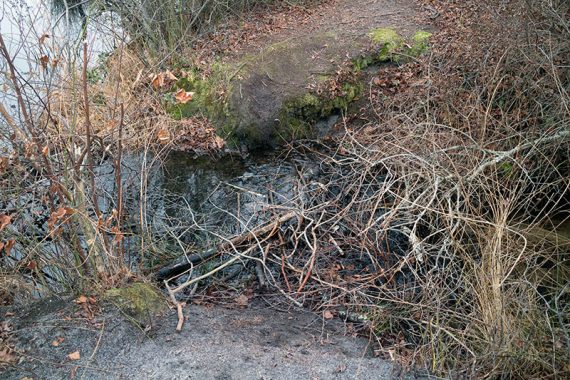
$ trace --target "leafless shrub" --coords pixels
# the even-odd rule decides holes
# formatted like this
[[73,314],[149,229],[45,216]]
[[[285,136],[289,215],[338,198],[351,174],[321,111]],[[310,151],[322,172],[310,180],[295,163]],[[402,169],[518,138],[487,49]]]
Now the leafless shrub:
[[568,70],[562,62],[569,49],[567,24],[561,22],[569,12],[565,2],[513,4],[507,9],[491,9],[467,3],[465,13],[477,9],[479,24],[466,27],[454,43],[446,44],[446,32],[436,36],[434,44],[441,43],[425,61],[420,85],[392,99],[383,98],[376,104],[379,121],[345,135],[336,151],[322,156],[321,165],[329,177],[310,190],[299,212],[305,226],[290,233],[281,257],[272,258],[289,270],[282,279],[292,293],[315,301],[319,307],[347,304],[369,316],[381,347],[379,351],[405,362],[425,365],[439,374],[526,377],[564,377],[570,351],[566,299],[568,237],[552,231],[568,219],[570,179],[567,158],[570,150]]
[[378,340],[378,353],[410,367],[421,367],[443,376],[462,377],[565,378],[570,351],[568,311],[568,236],[561,226],[568,222],[570,179],[567,158],[570,152],[568,69],[563,63],[568,51],[567,4],[561,1],[549,2],[511,2],[504,8],[468,2],[443,20],[458,24],[434,37],[433,55],[425,58],[416,84],[395,97],[376,97],[375,105],[377,120],[356,131],[350,130],[332,146],[316,149],[304,144],[297,149],[320,163],[321,176],[311,179],[300,173],[298,192],[291,205],[272,208],[292,217],[268,233],[265,229],[249,244],[235,245],[225,252],[233,260],[255,260],[263,264],[266,279],[293,302],[322,310],[349,309],[339,314],[348,320],[366,322]]

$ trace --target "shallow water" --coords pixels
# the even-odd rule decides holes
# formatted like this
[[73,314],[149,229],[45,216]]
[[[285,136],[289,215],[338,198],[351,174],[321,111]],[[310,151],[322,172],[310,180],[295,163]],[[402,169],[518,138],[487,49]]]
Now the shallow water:
[[[85,42],[88,46],[88,64],[92,67],[98,64],[100,56],[112,51],[121,39],[125,38],[118,26],[117,17],[109,13],[98,14],[96,18],[84,18],[81,14],[90,15],[86,6],[65,8],[63,0],[3,0],[0,6],[0,31],[20,80],[20,85],[32,109],[47,92],[56,89],[58,74],[65,72],[76,72],[82,63],[82,47]],[[7,61],[0,59],[0,102],[18,121],[17,103],[13,90]],[[7,127],[4,120],[0,117],[0,131],[6,132]],[[68,5],[73,1],[67,0]]]

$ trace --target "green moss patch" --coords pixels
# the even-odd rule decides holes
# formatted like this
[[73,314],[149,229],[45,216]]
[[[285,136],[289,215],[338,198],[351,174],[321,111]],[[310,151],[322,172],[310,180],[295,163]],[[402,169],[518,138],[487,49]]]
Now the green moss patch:
[[412,38],[412,43],[408,50],[408,54],[413,57],[417,57],[427,52],[429,48],[429,39],[432,35],[431,33],[424,31],[417,31]]
[[280,115],[281,126],[280,131],[280,136],[284,139],[313,137],[312,125],[317,122],[332,115],[334,112],[345,112],[353,101],[362,93],[364,88],[363,84],[355,80],[342,84],[342,89],[338,94],[334,95],[327,94],[317,95],[313,93],[307,93],[297,97],[290,98],[285,102]]
[[429,40],[431,33],[424,31],[417,31],[408,42],[393,29],[389,28],[379,28],[370,32],[369,35],[373,48],[371,53],[357,58],[353,62],[354,70],[362,70],[372,65],[387,62],[400,63],[404,63],[410,59],[416,58],[425,53],[429,48]]
[[150,285],[143,283],[135,283],[126,287],[110,289],[104,293],[104,299],[114,305],[126,316],[139,327],[143,327],[151,325],[153,319],[158,315],[166,311],[168,305],[163,295],[162,295]]
[[205,116],[215,121],[225,118],[230,116],[228,101],[228,95],[231,90],[231,86],[232,72],[233,67],[217,63],[212,66],[210,74],[206,78],[202,78],[196,71],[189,71],[187,76],[178,80],[173,88],[173,92],[179,89],[194,92],[193,100],[183,104],[172,104],[167,107],[167,111],[176,119],[188,118],[195,116]]
[[378,53],[377,60],[381,62],[390,60],[394,58],[394,54],[401,50],[404,45],[404,40],[394,29],[388,28],[379,28],[371,31],[369,35],[371,39],[372,43],[380,47],[380,49]]

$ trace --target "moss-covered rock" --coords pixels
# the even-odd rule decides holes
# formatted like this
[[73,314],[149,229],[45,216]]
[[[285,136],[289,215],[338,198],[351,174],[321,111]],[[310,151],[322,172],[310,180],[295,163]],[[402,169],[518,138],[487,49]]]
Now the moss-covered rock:
[[426,31],[422,31],[420,30],[415,33],[412,38],[412,43],[408,50],[408,54],[413,57],[417,57],[427,52],[429,48],[429,40],[432,34]]
[[288,130],[283,131],[282,135],[289,138],[299,138],[314,137],[314,132],[311,127],[318,121],[328,117],[337,112],[345,112],[353,101],[362,93],[364,88],[363,84],[357,81],[348,81],[342,85],[342,90],[337,95],[325,94],[318,95],[309,92],[297,97],[293,97],[285,101],[280,114],[280,119],[284,125],[289,126]]
[[361,70],[367,68],[368,66],[387,62],[400,63],[404,63],[411,59],[416,58],[425,53],[429,47],[429,40],[431,33],[424,31],[417,31],[408,42],[393,29],[389,28],[374,29],[369,34],[373,46],[372,53],[356,58],[353,62],[354,70]]
[[[394,29],[380,28],[369,32],[369,40],[349,46],[340,44],[336,35],[330,32],[294,40],[287,40],[268,46],[257,53],[244,56],[241,60],[230,65],[218,63],[211,67],[209,76],[205,78],[197,72],[193,72],[177,82],[174,90],[181,88],[195,93],[193,100],[185,104],[169,106],[168,110],[175,118],[184,118],[199,115],[206,116],[216,127],[219,135],[234,146],[245,146],[250,149],[276,145],[292,139],[312,137],[316,134],[312,125],[336,112],[345,110],[363,92],[363,84],[355,80],[359,72],[369,66],[383,62],[400,62],[411,56],[417,56],[425,51],[430,34],[426,32],[417,32],[409,45]],[[327,82],[336,78],[341,63],[345,58],[367,48],[370,43],[375,47],[372,53],[353,59],[352,71],[354,75],[340,83],[340,92],[336,81],[334,91],[311,92],[310,88],[325,88]]]
[[155,317],[166,311],[168,305],[163,295],[162,295],[150,285],[145,283],[134,283],[128,286],[120,288],[114,288],[105,292],[104,299],[114,305],[135,324],[141,327],[150,326]]
[[379,51],[376,59],[380,62],[388,61],[394,59],[394,55],[401,50],[404,45],[404,40],[394,29],[388,28],[379,28],[371,31],[369,35],[371,39],[372,43],[380,47]]

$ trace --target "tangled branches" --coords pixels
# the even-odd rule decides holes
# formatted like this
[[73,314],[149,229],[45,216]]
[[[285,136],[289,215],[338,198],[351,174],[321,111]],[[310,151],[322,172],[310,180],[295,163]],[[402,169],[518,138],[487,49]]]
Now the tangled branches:
[[[378,353],[447,376],[468,376],[530,378],[534,377],[565,378],[570,350],[568,311],[568,253],[570,245],[567,235],[570,178],[567,158],[570,152],[569,111],[569,81],[562,57],[568,50],[568,31],[559,18],[568,12],[564,2],[544,3],[529,1],[485,11],[485,6],[467,2],[457,15],[447,15],[445,3],[437,9],[446,23],[460,25],[435,35],[436,50],[422,64],[422,73],[410,90],[389,98],[380,96],[373,102],[376,120],[359,129],[347,124],[345,135],[327,147],[302,146],[297,150],[319,165],[318,175],[299,169],[295,197],[273,209],[297,215],[269,236],[258,236],[254,243],[234,247],[229,257],[245,251],[247,258],[262,264],[267,281],[294,302],[320,310],[337,310],[338,315],[361,315],[378,341]],[[475,8],[480,23],[463,23]]]

